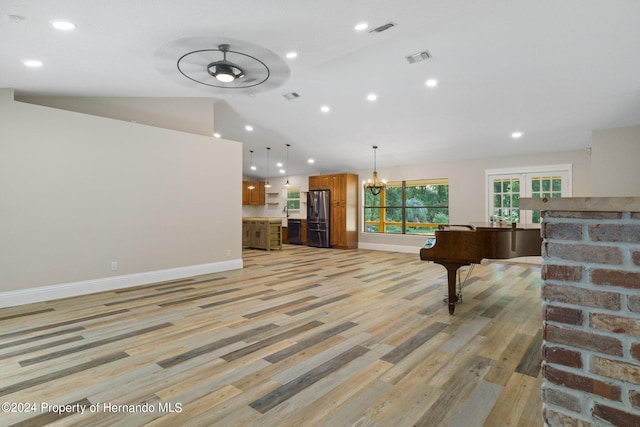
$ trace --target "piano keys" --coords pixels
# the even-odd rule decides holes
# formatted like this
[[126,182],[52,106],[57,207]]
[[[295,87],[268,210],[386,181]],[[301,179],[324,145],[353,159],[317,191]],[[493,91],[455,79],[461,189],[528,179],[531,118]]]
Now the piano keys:
[[442,225],[435,233],[435,237],[429,237],[420,251],[420,259],[426,261],[432,261],[445,267],[447,271],[448,291],[448,302],[449,314],[453,314],[455,310],[455,305],[460,296],[456,293],[456,281],[457,273],[460,267],[473,264],[478,264],[484,259],[505,259],[528,256],[540,256],[542,243],[539,224],[523,225],[514,223],[510,225],[481,223],[469,225]]

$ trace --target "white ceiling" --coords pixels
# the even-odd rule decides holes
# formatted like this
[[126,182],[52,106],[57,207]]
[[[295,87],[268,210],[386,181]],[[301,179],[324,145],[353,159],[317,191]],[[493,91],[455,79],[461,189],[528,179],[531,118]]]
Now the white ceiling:
[[[536,152],[589,148],[592,130],[640,124],[640,0],[393,0],[181,0],[112,0],[94,3],[84,0],[2,0],[0,7],[0,87],[14,88],[17,96],[145,97],[180,98],[175,118],[192,113],[183,103],[190,98],[216,99],[215,130],[225,138],[244,142],[245,174],[264,177],[266,146],[272,147],[271,160],[284,160],[286,143],[290,144],[290,175],[355,171],[373,167],[372,145],[378,145],[378,168],[471,158],[519,155]],[[235,40],[270,51],[285,62],[291,74],[280,87],[250,93],[189,83],[183,77],[162,71],[160,63],[182,39]],[[353,27],[365,20],[371,29],[392,21],[396,26],[382,33],[356,32]],[[49,26],[52,19],[68,19],[78,27],[64,34]],[[433,58],[410,65],[404,57],[427,49]],[[39,58],[45,65],[38,69],[25,69],[22,59]],[[248,170],[250,148],[260,170],[254,173]],[[296,91],[301,97],[288,102],[282,95]],[[425,80],[436,77],[439,86],[427,89]],[[518,141],[509,137],[513,131],[525,132]],[[286,52],[298,51],[296,60],[285,59]],[[330,113],[320,113],[321,104],[331,106]],[[379,96],[374,103],[365,98],[372,92]],[[247,133],[243,125],[252,124],[255,131]],[[308,156],[316,160],[314,167],[306,164]],[[7,15],[19,15],[25,20],[8,19]]]

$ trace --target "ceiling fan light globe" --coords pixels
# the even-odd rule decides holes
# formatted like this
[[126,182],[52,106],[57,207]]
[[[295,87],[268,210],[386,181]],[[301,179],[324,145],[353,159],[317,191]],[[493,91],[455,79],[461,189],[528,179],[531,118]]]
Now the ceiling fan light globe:
[[224,83],[228,83],[234,81],[235,79],[235,75],[224,72],[219,72],[214,75],[215,78],[219,81]]
[[228,83],[235,81],[237,79],[244,77],[244,71],[239,67],[232,63],[228,61],[222,60],[209,64],[207,68],[208,73],[219,81],[221,82]]

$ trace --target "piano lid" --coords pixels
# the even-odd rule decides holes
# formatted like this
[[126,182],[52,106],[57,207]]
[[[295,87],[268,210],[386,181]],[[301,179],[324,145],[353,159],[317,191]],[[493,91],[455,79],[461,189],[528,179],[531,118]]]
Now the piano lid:
[[[505,221],[498,221],[494,222],[471,222],[469,225],[475,229],[488,229],[492,230],[501,229],[514,229],[513,223]],[[542,224],[527,224],[515,223],[515,229],[520,230],[535,229],[540,230]]]
[[504,259],[528,256],[539,256],[541,252],[542,239],[540,235],[540,228],[535,226],[505,225],[500,224],[476,223],[481,225],[463,226],[449,226],[435,232],[435,237],[427,239],[420,251],[421,259],[437,262],[457,262],[480,263],[482,259]]

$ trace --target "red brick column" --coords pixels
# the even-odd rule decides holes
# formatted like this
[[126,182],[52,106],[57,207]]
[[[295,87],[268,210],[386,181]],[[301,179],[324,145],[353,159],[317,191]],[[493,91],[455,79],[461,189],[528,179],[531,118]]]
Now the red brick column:
[[542,277],[545,282],[542,291],[544,316],[543,335],[543,410],[546,423],[550,426],[640,426],[640,212],[600,212],[546,211],[542,227],[543,246],[542,251],[543,258]]

